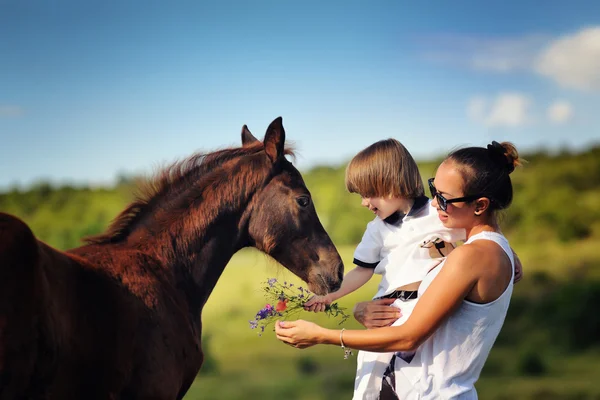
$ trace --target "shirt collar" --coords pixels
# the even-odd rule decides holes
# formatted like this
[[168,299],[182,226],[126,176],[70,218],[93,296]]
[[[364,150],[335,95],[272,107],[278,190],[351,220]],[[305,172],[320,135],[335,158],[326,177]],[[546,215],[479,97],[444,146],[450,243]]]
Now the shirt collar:
[[387,217],[384,221],[385,222],[392,225],[399,226],[403,220],[406,216],[411,217],[415,216],[419,212],[427,205],[429,201],[428,197],[421,195],[415,199],[413,204],[411,208],[407,214],[400,212],[396,212]]
[[411,217],[420,212],[429,202],[429,198],[423,195],[417,197],[414,202],[413,205],[407,215],[407,216],[411,216]]

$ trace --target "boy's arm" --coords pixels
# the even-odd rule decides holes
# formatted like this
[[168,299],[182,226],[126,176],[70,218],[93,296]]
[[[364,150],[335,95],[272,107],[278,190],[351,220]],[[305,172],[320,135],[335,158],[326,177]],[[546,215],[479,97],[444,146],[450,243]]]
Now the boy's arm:
[[357,266],[344,276],[341,287],[336,291],[323,296],[313,296],[303,307],[308,311],[313,311],[317,312],[325,310],[325,306],[342,297],[354,291],[364,285],[374,275],[374,269]]
[[341,287],[335,292],[330,293],[326,295],[331,302],[332,302],[356,290],[361,287],[370,280],[374,273],[374,268],[368,268],[357,266],[344,276]]

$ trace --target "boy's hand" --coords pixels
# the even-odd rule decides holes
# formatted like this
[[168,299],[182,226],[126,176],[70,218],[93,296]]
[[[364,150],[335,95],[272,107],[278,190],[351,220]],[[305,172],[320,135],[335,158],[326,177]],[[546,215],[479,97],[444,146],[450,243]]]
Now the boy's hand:
[[514,283],[518,283],[523,277],[523,273],[522,266],[521,262],[518,256],[514,252],[515,273],[514,271]]
[[304,305],[304,309],[307,311],[320,312],[324,312],[327,306],[332,303],[332,298],[328,295],[321,296],[315,295],[308,300]]

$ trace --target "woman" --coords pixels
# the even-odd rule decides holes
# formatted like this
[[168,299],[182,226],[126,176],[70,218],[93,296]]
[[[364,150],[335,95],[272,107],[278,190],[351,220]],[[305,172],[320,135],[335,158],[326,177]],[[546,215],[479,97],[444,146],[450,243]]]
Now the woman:
[[[394,299],[392,306],[401,316],[388,324],[399,325],[408,320],[417,300],[417,290],[420,283],[430,269],[441,261],[454,247],[451,243],[465,240],[465,229],[450,229],[444,226],[431,202],[424,194],[423,181],[416,162],[408,150],[396,139],[387,139],[375,142],[355,155],[347,166],[345,180],[347,191],[360,194],[361,204],[376,215],[367,225],[361,241],[356,248],[353,258],[356,267],[345,275],[340,290],[323,296],[313,296],[304,306],[306,310],[325,311],[326,306],[367,283],[374,275],[378,276],[379,284],[375,298]],[[384,373],[394,356],[393,351],[388,353],[360,351],[356,356],[357,369],[354,384],[353,400],[378,398],[383,384]]]
[[276,326],[277,338],[295,347],[303,348],[318,344],[332,344],[355,349],[379,352],[394,352],[418,351],[410,363],[396,356],[394,363],[398,372],[391,384],[400,399],[477,399],[477,394],[474,385],[504,321],[512,292],[514,264],[513,255],[508,242],[500,232],[496,212],[508,207],[512,200],[512,186],[509,175],[519,163],[518,153],[512,144],[494,142],[486,148],[472,147],[458,150],[449,155],[438,168],[435,178],[428,180],[433,200],[440,219],[446,227],[466,229],[467,241],[451,253],[445,261],[429,272],[419,287],[418,302],[411,316],[403,325],[366,330],[330,330],[306,321],[279,322]]

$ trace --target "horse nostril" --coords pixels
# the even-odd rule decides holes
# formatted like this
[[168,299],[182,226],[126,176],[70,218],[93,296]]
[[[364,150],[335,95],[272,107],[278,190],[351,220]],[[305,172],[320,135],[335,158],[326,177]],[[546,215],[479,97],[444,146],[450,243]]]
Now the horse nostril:
[[344,274],[344,270],[343,265],[340,265],[338,268],[338,278],[341,282],[343,280]]

